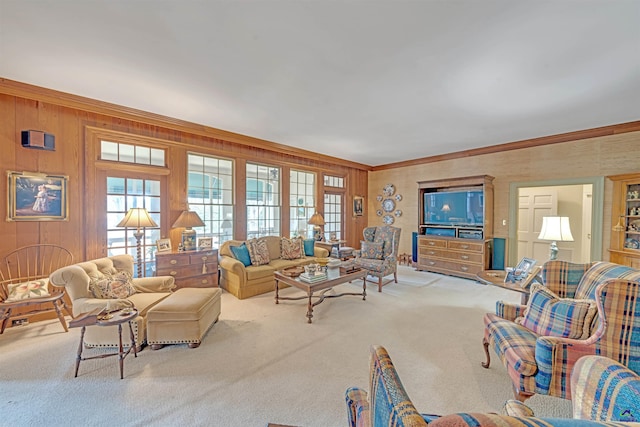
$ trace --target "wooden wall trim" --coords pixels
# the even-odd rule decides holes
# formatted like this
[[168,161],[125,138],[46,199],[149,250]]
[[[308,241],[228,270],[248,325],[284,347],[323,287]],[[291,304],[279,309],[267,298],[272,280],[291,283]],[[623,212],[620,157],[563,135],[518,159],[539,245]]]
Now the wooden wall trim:
[[634,121],[625,123],[553,135],[484,147],[440,155],[421,158],[400,162],[386,164],[372,167],[370,171],[377,171],[393,169],[397,168],[438,162],[448,160],[502,152],[546,145],[573,141],[638,131],[640,131],[640,121]]
[[205,137],[214,138],[238,144],[289,155],[366,171],[371,170],[371,166],[317,153],[310,151],[265,140],[165,116],[132,108],[70,94],[50,89],[27,84],[0,77],[0,93],[23,98],[110,116],[166,128]]

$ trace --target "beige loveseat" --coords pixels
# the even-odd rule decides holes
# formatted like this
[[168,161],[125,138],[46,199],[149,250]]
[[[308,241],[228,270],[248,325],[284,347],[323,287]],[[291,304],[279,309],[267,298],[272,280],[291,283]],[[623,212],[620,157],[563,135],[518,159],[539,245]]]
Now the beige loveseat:
[[[95,298],[89,287],[91,281],[104,278],[104,274],[111,275],[124,271],[133,276],[133,258],[129,255],[116,255],[75,264],[58,269],[50,275],[50,283],[56,286],[65,287],[73,306],[72,310],[74,317],[82,313],[89,312],[97,308],[105,308],[110,311],[129,306],[133,306],[139,311],[139,315],[132,323],[136,345],[140,349],[146,341],[146,317],[148,310],[170,295],[175,286],[173,276],[164,276],[141,278],[135,278],[131,281],[136,292],[126,298],[120,299],[105,299]],[[86,347],[117,347],[119,342],[117,330],[117,326],[104,327],[92,326],[87,328],[84,340]]]
[[243,299],[270,292],[275,290],[274,272],[285,268],[313,263],[317,258],[328,257],[329,253],[325,248],[314,247],[314,256],[290,260],[281,258],[281,236],[267,236],[260,239],[266,239],[270,260],[269,264],[246,266],[235,257],[231,249],[232,246],[240,246],[247,241],[230,240],[223,243],[219,249],[220,286],[238,298]]

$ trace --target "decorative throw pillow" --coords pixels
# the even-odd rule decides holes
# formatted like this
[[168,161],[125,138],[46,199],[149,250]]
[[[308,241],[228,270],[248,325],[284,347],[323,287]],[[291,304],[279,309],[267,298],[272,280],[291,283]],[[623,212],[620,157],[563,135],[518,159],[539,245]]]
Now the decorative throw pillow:
[[304,247],[304,252],[305,256],[313,256],[315,255],[314,251],[315,241],[314,239],[305,239],[303,243]]
[[303,249],[302,240],[298,238],[290,239],[282,237],[281,240],[281,259],[292,260],[302,258],[304,255]]
[[364,241],[361,241],[361,257],[368,259],[376,259],[380,260],[383,259],[383,243],[376,243]]
[[32,298],[41,298],[50,296],[48,289],[48,279],[39,279],[26,282],[8,285],[8,296],[5,302],[15,302]]
[[270,257],[266,240],[262,239],[251,239],[247,242],[247,246],[251,260],[252,265],[264,265],[270,263]]
[[542,284],[534,283],[531,287],[530,299],[521,322],[522,326],[540,335],[562,337],[576,339],[587,339],[591,334],[591,323],[597,313],[597,308],[594,300],[585,300],[565,298],[560,298]]
[[251,260],[249,252],[247,247],[244,241],[241,245],[237,246],[230,246],[231,251],[236,259],[241,262],[242,262],[245,267],[252,265]]
[[132,277],[130,273],[124,271],[120,271],[112,275],[106,275],[102,278],[91,280],[89,284],[89,289],[95,298],[104,299],[124,299],[136,293],[136,290],[132,282]]

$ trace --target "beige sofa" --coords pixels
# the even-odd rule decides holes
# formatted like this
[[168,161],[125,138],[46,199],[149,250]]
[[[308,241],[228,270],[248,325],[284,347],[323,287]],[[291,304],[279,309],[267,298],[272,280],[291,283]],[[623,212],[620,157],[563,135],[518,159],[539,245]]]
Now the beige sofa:
[[266,236],[261,239],[266,239],[270,260],[269,264],[256,266],[252,265],[246,267],[241,261],[237,260],[231,250],[231,246],[239,246],[247,241],[233,240],[226,241],[219,247],[220,286],[238,298],[243,299],[273,291],[275,287],[274,272],[285,268],[313,263],[318,258],[328,257],[329,253],[327,249],[314,247],[314,256],[291,260],[281,259],[281,236]]
[[[89,286],[91,280],[101,278],[106,274],[112,274],[123,271],[133,275],[133,258],[129,255],[118,255],[79,263],[61,268],[53,272],[50,276],[50,281],[53,286],[65,287],[73,306],[72,310],[74,317],[82,313],[89,312],[97,308],[105,308],[109,311],[129,306],[135,306],[139,313],[138,317],[132,322],[136,345],[140,350],[146,341],[146,315],[151,308],[170,295],[175,286],[173,276],[163,276],[131,279],[136,292],[125,299],[96,299],[90,291]],[[118,339],[117,326],[104,327],[92,326],[87,328],[84,340],[86,347],[118,347]]]

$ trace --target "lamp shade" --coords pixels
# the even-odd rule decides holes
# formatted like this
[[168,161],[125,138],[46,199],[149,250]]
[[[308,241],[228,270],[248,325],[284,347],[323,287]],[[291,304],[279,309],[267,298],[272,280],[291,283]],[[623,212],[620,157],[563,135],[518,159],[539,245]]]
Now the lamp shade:
[[139,230],[142,227],[156,227],[158,226],[155,222],[150,216],[148,212],[145,208],[130,208],[125,217],[117,224],[117,227],[128,227],[135,228]]
[[320,226],[325,225],[325,223],[324,219],[321,214],[320,214],[316,211],[311,217],[307,223],[316,226]]
[[197,213],[193,211],[186,210],[182,212],[173,225],[172,228],[187,228],[203,226],[205,225]]
[[568,217],[559,217],[543,217],[543,221],[541,231],[538,237],[539,240],[558,241],[574,241],[571,231]]

